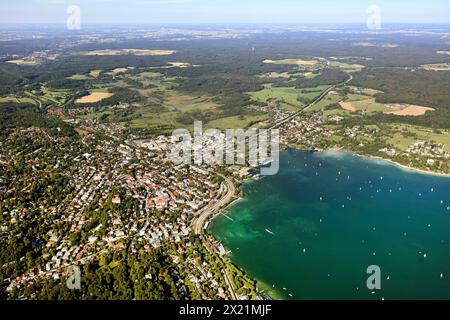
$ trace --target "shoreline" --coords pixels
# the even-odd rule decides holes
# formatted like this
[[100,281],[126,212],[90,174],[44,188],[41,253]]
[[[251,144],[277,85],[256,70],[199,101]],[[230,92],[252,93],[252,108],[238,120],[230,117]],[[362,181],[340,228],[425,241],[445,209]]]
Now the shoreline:
[[436,176],[441,177],[450,178],[450,174],[443,173],[425,170],[407,166],[397,162],[391,159],[386,159],[378,156],[362,155],[361,155],[351,152],[354,155],[360,157],[367,158],[372,160],[376,160],[388,162],[390,164],[400,168],[406,171],[407,171],[420,174]]
[[[406,171],[428,175],[443,177],[450,178],[450,173],[446,173],[431,171],[426,170],[408,166],[400,163],[388,158],[384,158],[380,156],[369,155],[365,154],[360,154],[354,151],[342,148],[331,148],[329,149],[319,150],[314,152],[318,153],[337,152],[348,153],[354,156],[361,158],[366,158],[369,160],[374,160],[383,161],[400,168]],[[311,150],[304,150],[293,147],[287,147],[299,151],[309,152]]]
[[[362,158],[368,160],[373,160],[386,162],[386,164],[391,165],[408,172],[413,173],[429,175],[440,177],[450,178],[450,174],[447,174],[425,170],[407,166],[397,162],[391,159],[387,159],[382,157],[376,156],[359,154],[353,151],[343,149],[332,148],[323,150],[318,151],[318,153],[335,152],[349,153],[356,157]],[[256,282],[256,287],[257,291],[263,293],[269,297],[274,300],[284,300],[276,292],[272,292],[272,288],[263,281],[259,280],[255,277],[249,276],[247,271],[240,266],[236,265],[235,266],[244,272],[248,277]],[[228,204],[222,208],[219,212],[211,217],[210,222],[207,227],[205,231],[207,231],[210,227],[212,222],[219,216],[227,210],[233,205],[241,201],[245,200],[245,194],[243,197],[239,197],[233,200]],[[246,177],[239,182],[244,183],[250,181],[252,181],[252,177]],[[292,148],[293,150],[309,152],[309,151],[296,148]],[[213,234],[209,233],[217,241],[223,244],[220,240],[216,238]],[[292,147],[287,146],[287,150]]]

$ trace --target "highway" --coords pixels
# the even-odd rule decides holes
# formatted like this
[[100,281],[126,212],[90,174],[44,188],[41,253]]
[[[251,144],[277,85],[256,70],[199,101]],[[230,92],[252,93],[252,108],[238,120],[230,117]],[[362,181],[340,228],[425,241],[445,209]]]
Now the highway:
[[350,73],[349,75],[349,79],[345,81],[338,84],[332,86],[326,90],[318,97],[312,102],[311,103],[300,110],[289,116],[279,121],[279,122],[268,128],[268,130],[276,129],[285,123],[290,121],[315,105],[319,102],[331,91],[335,89],[340,86],[348,84],[352,79],[353,81],[353,77]]

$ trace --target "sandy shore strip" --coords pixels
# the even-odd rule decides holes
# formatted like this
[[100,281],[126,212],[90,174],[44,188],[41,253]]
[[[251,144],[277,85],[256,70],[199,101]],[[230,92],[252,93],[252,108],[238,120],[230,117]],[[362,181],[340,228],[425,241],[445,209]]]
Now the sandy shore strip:
[[395,166],[396,166],[406,171],[423,174],[437,176],[443,177],[450,178],[450,174],[441,173],[432,171],[428,171],[423,169],[420,169],[401,164],[390,159],[386,159],[381,157],[376,156],[360,155],[353,153],[351,153],[359,157],[370,158],[368,159],[383,161]]

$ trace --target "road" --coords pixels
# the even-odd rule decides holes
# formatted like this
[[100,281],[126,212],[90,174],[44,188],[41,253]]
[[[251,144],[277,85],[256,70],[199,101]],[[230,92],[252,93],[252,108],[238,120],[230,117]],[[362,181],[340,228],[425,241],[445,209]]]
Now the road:
[[215,202],[212,202],[209,204],[198,213],[198,218],[195,219],[193,223],[193,228],[196,235],[201,235],[205,224],[209,218],[218,213],[220,209],[229,204],[233,199],[236,193],[236,189],[234,184],[232,180],[222,175],[220,175],[225,181],[227,192],[221,199]]
[[349,82],[353,80],[353,76],[349,73],[349,77],[350,78],[345,81],[338,84],[332,86],[326,90],[318,97],[312,102],[311,103],[295,113],[279,121],[279,122],[268,128],[268,130],[276,129],[285,123],[290,121],[296,117],[309,109],[315,105],[319,102],[331,91],[335,89],[340,86],[348,84]]
[[[226,186],[226,193],[220,200],[209,203],[206,207],[199,211],[198,216],[193,222],[193,227],[195,234],[200,236],[204,240],[203,244],[208,251],[212,252],[207,239],[203,237],[204,227],[208,219],[219,213],[221,209],[231,203],[236,193],[236,188],[232,180],[222,175],[219,175],[224,179]],[[237,300],[237,296],[230,277],[225,267],[222,265],[222,270],[226,284],[227,284],[228,290],[231,296],[232,300]],[[220,259],[220,265],[224,262]]]

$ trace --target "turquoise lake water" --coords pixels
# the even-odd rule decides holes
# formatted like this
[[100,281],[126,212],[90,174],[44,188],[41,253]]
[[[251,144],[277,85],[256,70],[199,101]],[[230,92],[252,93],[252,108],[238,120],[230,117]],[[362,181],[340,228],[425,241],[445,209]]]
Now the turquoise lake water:
[[[261,287],[275,298],[288,299],[450,299],[450,178],[428,175],[406,171],[387,162],[358,157],[343,152],[307,153],[288,149],[281,154],[281,168],[279,174],[246,183],[243,188],[246,195],[245,199],[233,205],[227,212],[235,221],[220,216],[212,222],[209,231],[224,243],[225,247],[231,251],[229,259],[260,282]],[[381,290],[368,290],[366,283],[368,277],[367,268],[375,264],[381,268]]]

